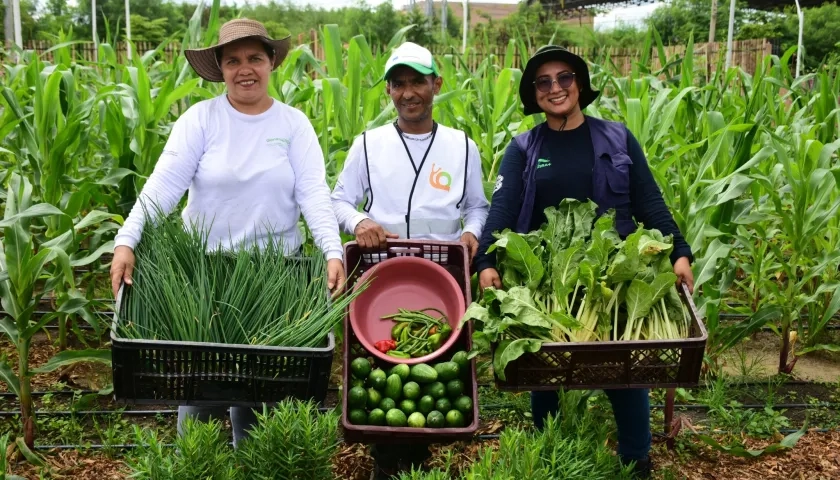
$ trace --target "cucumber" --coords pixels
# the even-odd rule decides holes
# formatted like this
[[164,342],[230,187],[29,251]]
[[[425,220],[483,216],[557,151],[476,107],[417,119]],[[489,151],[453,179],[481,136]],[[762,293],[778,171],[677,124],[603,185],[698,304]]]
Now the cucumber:
[[458,378],[460,369],[458,364],[454,362],[443,362],[435,365],[434,369],[435,369],[438,375],[438,379],[442,382],[448,382]]
[[426,384],[435,382],[438,378],[438,372],[429,365],[422,363],[411,366],[409,378],[419,384]]
[[403,387],[401,377],[397,374],[392,374],[387,377],[384,391],[385,397],[390,398],[394,400],[399,400],[402,392]]

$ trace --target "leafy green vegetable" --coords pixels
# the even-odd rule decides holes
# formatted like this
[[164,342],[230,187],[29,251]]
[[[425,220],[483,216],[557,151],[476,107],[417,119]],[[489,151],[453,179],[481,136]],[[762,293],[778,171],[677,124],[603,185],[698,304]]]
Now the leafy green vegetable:
[[498,268],[505,290],[486,288],[480,300],[469,306],[461,322],[474,320],[478,326],[474,339],[473,354],[489,351],[490,344],[496,344],[493,363],[497,375],[504,381],[504,366],[527,352],[537,353],[543,342],[575,342],[683,338],[688,335],[689,319],[676,289],[676,278],[670,260],[670,254],[673,249],[672,236],[665,237],[657,230],[638,228],[622,241],[614,225],[615,216],[612,210],[597,218],[595,203],[566,199],[556,208],[545,209],[546,221],[540,230],[522,234],[508,230],[495,233],[496,241],[487,251],[496,251]]

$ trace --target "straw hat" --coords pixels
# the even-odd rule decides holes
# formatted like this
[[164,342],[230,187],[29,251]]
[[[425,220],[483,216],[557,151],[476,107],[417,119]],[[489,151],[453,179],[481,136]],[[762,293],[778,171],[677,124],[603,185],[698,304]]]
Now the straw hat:
[[219,42],[215,45],[200,49],[187,49],[185,53],[186,59],[199,76],[211,82],[220,82],[224,81],[222,73],[216,57],[216,50],[225,45],[244,38],[255,38],[270,46],[275,51],[275,58],[272,70],[278,67],[285,58],[290,48],[290,35],[281,39],[271,39],[264,25],[256,20],[246,19],[233,19],[222,25],[219,32]]

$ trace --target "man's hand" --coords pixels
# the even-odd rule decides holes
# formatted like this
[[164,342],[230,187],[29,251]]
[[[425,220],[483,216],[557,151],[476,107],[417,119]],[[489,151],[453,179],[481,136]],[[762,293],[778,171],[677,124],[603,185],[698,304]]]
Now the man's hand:
[[396,234],[390,233],[385,230],[377,223],[369,219],[364,219],[355,228],[354,233],[361,248],[366,249],[379,249],[384,248],[388,239],[395,239],[400,237]]
[[120,287],[122,280],[127,284],[132,284],[132,276],[135,263],[135,256],[133,250],[127,246],[119,246],[115,248],[110,270],[110,275],[113,294],[116,298]]
[[469,263],[472,263],[473,259],[477,253],[479,245],[478,240],[474,234],[470,232],[466,232],[461,235],[460,240],[461,242],[466,244],[469,252]]
[[334,298],[335,297],[342,293],[345,287],[346,280],[343,263],[340,259],[330,259],[327,263],[327,269],[328,287]]
[[687,286],[690,293],[694,294],[694,279],[693,272],[690,265],[688,257],[681,257],[674,263],[674,272],[678,278],[678,288],[680,283],[685,283]]

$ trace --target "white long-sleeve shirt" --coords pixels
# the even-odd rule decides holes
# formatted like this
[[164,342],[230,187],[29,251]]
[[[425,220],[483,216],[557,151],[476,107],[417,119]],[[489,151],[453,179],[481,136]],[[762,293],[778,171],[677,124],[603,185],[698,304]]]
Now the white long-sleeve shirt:
[[[353,234],[357,225],[363,220],[368,219],[378,223],[383,222],[357,210],[365,198],[365,193],[370,189],[369,178],[366,171],[365,154],[361,137],[357,137],[349,149],[344,166],[331,195],[334,209],[340,226],[346,233]],[[471,232],[479,239],[490,208],[483,187],[481,161],[477,147],[473,140],[468,140],[469,156],[465,195],[461,208],[463,223],[462,233]],[[429,135],[415,135],[405,134],[406,143],[415,164],[419,164],[429,146],[431,140]],[[458,141],[447,148],[455,157],[464,150],[463,136]],[[404,148],[401,143],[394,155],[394,162],[407,162]],[[407,190],[403,192],[406,201],[400,203],[396,208],[403,209],[411,192]],[[374,185],[373,191],[394,188],[388,185]],[[416,238],[423,238],[425,235],[411,235]],[[434,235],[427,235],[431,239],[439,239]],[[436,138],[435,142],[442,141]]]
[[303,240],[298,223],[302,212],[318,246],[328,259],[343,259],[343,252],[337,221],[331,205],[329,188],[326,182],[324,158],[313,127],[303,112],[277,101],[266,111],[257,115],[248,115],[233,109],[225,94],[197,103],[176,120],[162,154],[125,223],[116,236],[115,246],[125,245],[134,248],[140,241],[145,219],[143,204],[147,205],[148,214],[153,217],[156,207],[168,215],[189,188],[188,202],[181,215],[186,224],[198,223],[208,229],[210,247],[264,244],[269,235],[283,244],[287,254],[297,251]]

